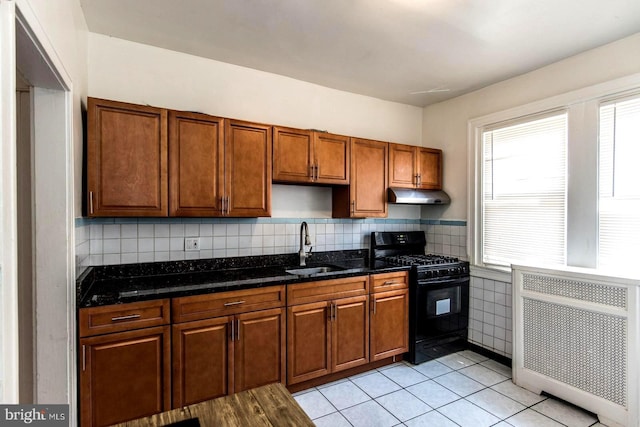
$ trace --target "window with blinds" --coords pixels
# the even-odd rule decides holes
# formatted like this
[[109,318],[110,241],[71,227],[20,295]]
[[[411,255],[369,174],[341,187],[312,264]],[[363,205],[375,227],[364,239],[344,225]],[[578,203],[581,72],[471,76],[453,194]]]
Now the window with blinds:
[[602,104],[599,113],[599,195],[598,218],[598,267],[612,267],[637,262],[640,251],[640,96],[635,98],[618,100]]
[[493,128],[485,128],[482,135],[483,152],[482,191],[482,259],[484,264],[507,266],[514,263],[561,264],[566,263],[567,136],[567,113],[563,111],[544,116],[539,116]]

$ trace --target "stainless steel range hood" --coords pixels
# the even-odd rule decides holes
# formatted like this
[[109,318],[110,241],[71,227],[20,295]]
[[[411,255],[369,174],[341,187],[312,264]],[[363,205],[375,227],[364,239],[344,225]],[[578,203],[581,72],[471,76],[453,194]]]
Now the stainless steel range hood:
[[431,190],[411,189],[392,187],[388,187],[388,202],[395,204],[433,205],[448,204],[450,203],[450,197],[444,191],[438,190]]

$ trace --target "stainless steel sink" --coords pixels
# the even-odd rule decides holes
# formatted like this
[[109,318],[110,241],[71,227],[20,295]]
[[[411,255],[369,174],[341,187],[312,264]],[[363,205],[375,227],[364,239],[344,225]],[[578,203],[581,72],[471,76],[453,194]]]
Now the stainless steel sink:
[[312,267],[307,267],[291,269],[284,270],[289,274],[303,276],[308,276],[325,273],[336,271],[340,271],[344,269],[339,267],[333,266],[316,266]]

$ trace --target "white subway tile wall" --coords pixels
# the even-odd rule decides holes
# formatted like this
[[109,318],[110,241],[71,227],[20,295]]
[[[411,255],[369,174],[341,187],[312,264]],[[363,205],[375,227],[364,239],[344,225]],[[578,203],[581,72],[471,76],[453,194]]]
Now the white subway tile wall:
[[469,342],[475,344],[499,354],[511,358],[513,342],[512,337],[512,287],[509,283],[472,276],[470,282],[470,301]]
[[[144,218],[122,219],[92,219],[78,218],[76,222],[76,272],[78,276],[89,266],[129,263],[277,254],[298,252],[300,224],[303,220],[308,222],[314,252],[368,248],[371,231],[407,231],[424,230],[427,236],[427,252],[460,257],[466,259],[466,223],[462,221],[384,219],[368,219],[362,220],[278,218],[252,219],[163,219],[153,220]],[[184,237],[199,237],[201,250],[184,251]]]

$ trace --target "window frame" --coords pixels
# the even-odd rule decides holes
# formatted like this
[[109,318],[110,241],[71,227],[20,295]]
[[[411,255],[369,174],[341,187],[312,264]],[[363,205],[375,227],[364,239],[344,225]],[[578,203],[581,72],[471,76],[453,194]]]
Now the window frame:
[[568,113],[567,177],[566,252],[566,266],[593,268],[597,268],[598,244],[598,143],[599,133],[598,122],[600,105],[618,98],[640,94],[640,73],[590,86],[512,108],[471,119],[467,123],[468,183],[467,224],[468,228],[467,241],[467,251],[471,265],[476,269],[502,274],[511,272],[511,268],[483,263],[482,233],[483,165],[482,137],[484,130],[519,122],[564,110]]

